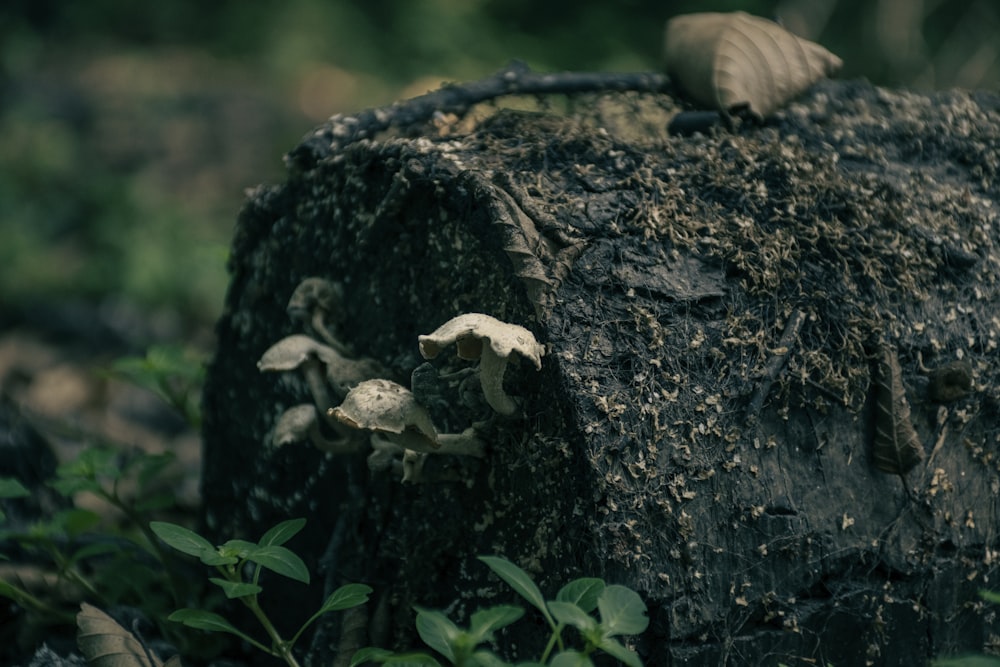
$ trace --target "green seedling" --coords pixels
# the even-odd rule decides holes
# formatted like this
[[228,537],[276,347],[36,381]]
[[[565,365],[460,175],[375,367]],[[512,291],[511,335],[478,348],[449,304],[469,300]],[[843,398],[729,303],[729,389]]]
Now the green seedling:
[[303,528],[306,519],[293,519],[278,524],[266,532],[257,543],[234,539],[216,547],[200,535],[184,527],[164,522],[152,522],[149,527],[163,542],[181,552],[197,558],[204,564],[216,569],[222,577],[211,577],[209,581],[220,588],[227,598],[238,600],[248,608],[269,637],[271,645],[267,646],[242,631],[220,615],[206,610],[186,608],[173,612],[168,619],[196,629],[227,633],[237,636],[261,651],[283,660],[290,667],[300,667],[293,653],[294,645],[306,629],[323,614],[355,607],[367,602],[372,589],[366,585],[348,584],[339,588],[330,595],[313,615],[287,640],[282,637],[259,603],[261,570],[265,569],[307,585],[310,580],[309,572],[301,558],[283,545]]
[[[517,593],[540,612],[551,629],[551,637],[537,662],[520,663],[519,667],[546,665],[550,667],[592,667],[591,655],[600,650],[630,667],[643,667],[639,656],[617,640],[617,636],[641,634],[649,624],[645,605],[638,594],[625,586],[609,585],[597,578],[576,579],[562,587],[554,600],[547,601],[533,580],[520,568],[503,558],[482,556],[480,560]],[[481,646],[493,641],[493,633],[517,621],[524,614],[520,607],[500,605],[472,613],[468,629],[461,628],[440,612],[417,608],[416,630],[424,642],[456,667],[510,667],[507,662]],[[364,648],[353,656],[351,667],[373,662],[389,665],[415,665],[427,667],[440,667],[440,662],[428,653],[413,652],[398,654],[381,648]],[[576,628],[583,642],[582,649],[568,649],[561,634],[568,625]]]

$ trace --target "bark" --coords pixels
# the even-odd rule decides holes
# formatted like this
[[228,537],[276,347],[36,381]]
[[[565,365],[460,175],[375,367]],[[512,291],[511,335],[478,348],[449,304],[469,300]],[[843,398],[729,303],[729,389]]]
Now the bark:
[[[306,139],[284,185],[257,188],[240,217],[231,260],[232,279],[205,394],[205,521],[215,535],[256,537],[279,520],[306,515],[309,526],[292,544],[331,589],[349,580],[376,588],[369,634],[392,648],[416,647],[411,605],[445,608],[459,621],[480,606],[514,599],[474,556],[500,554],[528,569],[549,596],[571,577],[597,576],[638,589],[650,608],[651,628],[634,642],[648,665],[816,661],[821,664],[921,664],[930,656],[982,650],[1000,628],[976,590],[996,587],[1000,488],[998,229],[1000,97],[957,91],[927,96],[878,89],[862,82],[825,82],[764,124],[684,137],[668,137],[665,127],[681,108],[666,92],[590,93],[549,100],[534,112],[473,109],[343,141],[333,140],[338,118]],[[427,464],[464,480],[405,486],[385,474],[370,475],[363,459],[324,455],[305,446],[270,447],[268,434],[285,409],[310,400],[304,381],[259,374],[254,363],[274,341],[299,331],[284,310],[297,283],[313,275],[344,283],[344,344],[405,378],[422,363],[416,340],[460,313],[481,312],[527,327],[548,347],[539,372],[528,363],[507,368],[506,389],[523,407],[515,419],[502,419],[461,393],[472,385],[442,380],[431,411],[440,432],[459,432],[479,420],[490,451],[484,461],[430,457]],[[902,480],[873,465],[875,372],[886,348],[896,355],[913,427],[927,454]],[[972,368],[973,384],[947,404],[931,401],[927,373],[958,359]],[[546,637],[529,615],[502,636],[500,646],[508,659],[530,660]],[[331,616],[315,635],[308,657],[319,665],[336,651],[339,619]],[[278,604],[289,626],[307,616],[324,591],[287,594]],[[442,375],[470,367],[450,350],[432,361]]]

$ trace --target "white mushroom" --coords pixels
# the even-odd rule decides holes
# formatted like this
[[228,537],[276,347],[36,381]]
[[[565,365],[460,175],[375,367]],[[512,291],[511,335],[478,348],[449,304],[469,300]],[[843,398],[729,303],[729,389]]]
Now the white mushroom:
[[302,281],[296,288],[289,300],[286,311],[292,320],[300,322],[313,331],[335,350],[344,355],[350,356],[350,350],[334,336],[331,324],[342,311],[343,299],[343,288],[341,284],[316,277],[310,277]]
[[439,435],[426,409],[418,403],[410,391],[397,383],[382,379],[372,379],[360,383],[349,391],[342,404],[330,410],[329,414],[344,424],[353,428],[369,430],[382,435],[393,443],[405,449],[428,453],[446,453],[472,456],[482,458],[485,453],[484,445],[471,428],[460,434],[447,434]]
[[338,398],[346,395],[350,388],[364,380],[386,374],[381,365],[370,359],[347,359],[332,348],[304,335],[298,334],[284,338],[266,351],[258,363],[260,371],[288,371],[302,369],[318,409],[324,416],[333,404],[330,398],[326,383],[328,379]]
[[340,454],[350,454],[360,451],[360,443],[354,432],[338,423],[333,424],[341,437],[336,440],[329,440],[322,434],[317,409],[313,404],[302,404],[288,409],[281,416],[275,426],[272,441],[275,446],[280,446],[308,440],[316,447],[322,451]]
[[424,474],[424,465],[429,454],[408,449],[404,451],[402,463],[402,482],[407,482],[417,484],[425,481]]
[[434,359],[446,345],[456,344],[459,357],[466,360],[480,359],[480,381],[487,403],[497,412],[506,416],[512,416],[517,410],[517,404],[503,389],[504,374],[510,355],[515,352],[531,362],[538,371],[541,367],[541,358],[544,354],[544,348],[529,330],[518,325],[508,324],[485,314],[469,313],[451,319],[431,334],[419,336],[420,352],[425,359]]

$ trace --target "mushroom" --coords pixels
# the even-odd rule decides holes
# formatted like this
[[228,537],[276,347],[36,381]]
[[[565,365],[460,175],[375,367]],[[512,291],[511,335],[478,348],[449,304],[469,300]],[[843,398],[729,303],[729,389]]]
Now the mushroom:
[[299,369],[303,371],[311,393],[321,414],[325,415],[333,404],[327,390],[326,379],[330,382],[338,398],[345,396],[351,387],[366,379],[385,374],[385,370],[375,361],[368,359],[348,359],[332,348],[304,335],[296,334],[283,339],[267,350],[258,363],[258,368],[262,371],[289,371]]
[[446,345],[456,343],[459,358],[470,360],[480,358],[480,383],[487,402],[497,413],[507,416],[513,415],[517,409],[517,404],[503,389],[504,373],[511,353],[515,352],[532,362],[538,371],[541,367],[541,358],[544,354],[544,346],[538,343],[532,333],[524,327],[506,323],[485,314],[471,313],[458,316],[448,321],[431,334],[419,336],[420,352],[425,359],[434,359]]
[[424,476],[424,465],[429,454],[408,449],[404,451],[402,463],[402,482],[407,482],[415,484],[425,481]]
[[406,451],[401,447],[373,433],[370,438],[370,443],[372,448],[372,452],[367,458],[368,469],[375,473],[398,469],[402,471],[402,465],[398,457]]
[[301,369],[304,375],[315,403],[321,414],[326,414],[332,404],[325,381],[324,367],[343,358],[329,347],[320,343],[305,335],[292,335],[281,340],[268,349],[262,356],[257,365],[261,372],[286,372]]
[[341,437],[336,440],[329,440],[322,434],[316,407],[311,404],[302,404],[290,408],[283,413],[275,426],[272,441],[275,446],[282,446],[308,439],[318,450],[339,454],[350,454],[358,452],[360,448],[356,433],[338,423],[331,424]]
[[341,405],[330,410],[329,414],[344,424],[353,428],[370,430],[381,435],[400,447],[418,452],[456,454],[481,458],[485,456],[485,447],[483,442],[477,438],[472,428],[460,434],[439,434],[425,408],[418,403],[410,391],[397,383],[383,379],[372,379],[360,383],[348,392]]
[[338,340],[333,334],[330,320],[341,312],[344,298],[342,284],[311,276],[305,279],[297,286],[289,300],[286,311],[292,320],[303,323],[307,329],[311,329],[331,347],[342,355],[351,356],[349,348]]

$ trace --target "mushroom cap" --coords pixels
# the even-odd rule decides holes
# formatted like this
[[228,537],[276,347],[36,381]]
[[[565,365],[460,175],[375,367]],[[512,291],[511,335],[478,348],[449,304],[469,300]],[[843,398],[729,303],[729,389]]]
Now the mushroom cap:
[[301,320],[308,319],[312,311],[316,308],[322,309],[333,315],[338,314],[343,300],[343,288],[341,284],[317,277],[311,277],[305,279],[297,286],[289,300],[286,311],[293,320]]
[[506,323],[491,316],[478,313],[471,313],[458,316],[450,320],[430,334],[418,336],[421,355],[427,359],[434,359],[444,347],[453,343],[457,345],[459,358],[470,360],[480,358],[485,340],[497,356],[506,359],[513,351],[532,362],[536,369],[541,369],[541,357],[545,354],[544,346],[538,343],[532,333],[522,326]]
[[307,336],[300,334],[295,334],[287,337],[276,343],[263,354],[257,365],[260,371],[286,371],[295,370],[311,357],[315,357],[328,366],[342,361],[343,357],[331,348]]
[[273,441],[275,445],[280,446],[302,441],[308,438],[309,431],[318,424],[318,412],[313,404],[301,404],[288,409],[280,417],[274,428]]
[[412,393],[404,387],[392,381],[381,379],[373,379],[361,382],[348,392],[341,405],[331,410],[331,414],[341,422],[354,428],[365,429],[388,434],[402,434],[406,431],[420,433],[432,448],[437,448],[437,431],[426,409],[418,403]]

